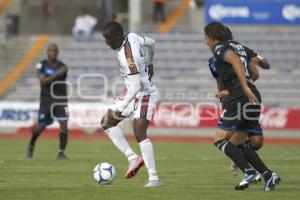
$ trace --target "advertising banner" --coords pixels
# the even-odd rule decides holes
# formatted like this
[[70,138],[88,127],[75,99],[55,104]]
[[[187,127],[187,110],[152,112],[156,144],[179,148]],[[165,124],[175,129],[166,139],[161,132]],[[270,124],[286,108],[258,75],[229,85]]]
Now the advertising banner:
[[[13,103],[7,102],[0,102],[0,127],[9,127],[24,128],[33,126],[37,121],[38,114],[39,104],[38,102],[34,103],[14,102]],[[68,103],[69,117],[69,128],[80,128],[99,127],[101,119],[108,107],[108,104],[96,103]],[[56,122],[49,127],[58,127],[58,123]]]
[[[216,127],[222,110],[218,107],[198,107],[188,106],[160,105],[154,115],[152,123],[153,127],[186,128],[199,128],[203,127],[210,128]],[[300,129],[300,109],[293,108],[289,109],[290,108],[273,107],[275,108],[267,108],[262,110],[261,118],[260,120],[263,128],[272,129]]]
[[[154,112],[153,120],[151,125],[155,127],[168,128],[187,128],[216,127],[219,117],[221,114],[221,110],[219,106],[197,106],[190,104],[167,104],[161,103]],[[38,114],[38,103],[16,103],[2,102],[0,105],[0,127],[4,127],[25,128],[33,126],[36,123]],[[92,128],[100,128],[100,120],[110,105],[103,103],[69,103],[69,129]],[[263,128],[282,129],[300,129],[300,108],[287,108],[276,107],[272,108],[266,108],[262,111],[261,118],[261,123]],[[56,122],[49,127],[58,128],[58,123]]]
[[205,3],[205,17],[207,23],[214,21],[218,21],[223,23],[234,24],[264,24],[283,25],[283,24],[287,25],[300,24],[300,0],[207,0]]

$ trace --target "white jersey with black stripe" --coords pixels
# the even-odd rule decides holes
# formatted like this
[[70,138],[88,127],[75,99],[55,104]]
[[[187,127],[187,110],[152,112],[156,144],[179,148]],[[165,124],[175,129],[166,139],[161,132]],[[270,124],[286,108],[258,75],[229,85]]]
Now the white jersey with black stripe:
[[129,83],[128,76],[136,74],[139,74],[141,87],[140,92],[149,93],[157,91],[156,87],[150,80],[148,73],[148,66],[152,61],[153,51],[149,51],[151,55],[146,55],[144,51],[144,47],[149,47],[153,50],[154,48],[155,40],[147,37],[142,37],[134,33],[129,33],[126,37],[124,42],[122,46],[117,50],[117,56],[120,68],[121,75],[125,81],[126,88],[128,89]]

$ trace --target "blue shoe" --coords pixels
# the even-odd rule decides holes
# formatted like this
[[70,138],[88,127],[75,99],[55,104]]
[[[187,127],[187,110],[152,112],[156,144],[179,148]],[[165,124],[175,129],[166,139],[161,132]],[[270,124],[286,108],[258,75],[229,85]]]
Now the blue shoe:
[[280,183],[281,179],[276,173],[272,173],[272,176],[267,180],[266,180],[264,188],[264,191],[269,191],[274,190],[276,185]]
[[245,174],[245,178],[237,185],[235,186],[235,190],[244,190],[244,189],[249,187],[250,184],[254,184],[258,182],[259,180],[260,174],[258,173],[254,173],[256,174],[249,175]]
[[261,175],[260,173],[256,178],[257,182],[255,183],[260,182],[261,182],[263,177],[262,173]]
[[[255,178],[255,182],[252,182],[255,184],[262,181],[263,176],[260,174],[258,174]],[[245,173],[241,181],[245,180],[247,176]]]

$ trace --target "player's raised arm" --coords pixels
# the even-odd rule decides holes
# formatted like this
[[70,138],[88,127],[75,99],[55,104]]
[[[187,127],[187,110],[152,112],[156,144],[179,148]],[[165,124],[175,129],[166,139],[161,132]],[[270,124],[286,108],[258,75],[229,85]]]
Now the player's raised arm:
[[245,74],[245,70],[243,65],[239,57],[231,50],[227,50],[227,51],[224,58],[225,61],[232,65],[232,67],[241,85],[242,89],[245,94],[249,99],[249,101],[255,103],[259,103],[256,97],[251,90],[248,85],[247,80]]

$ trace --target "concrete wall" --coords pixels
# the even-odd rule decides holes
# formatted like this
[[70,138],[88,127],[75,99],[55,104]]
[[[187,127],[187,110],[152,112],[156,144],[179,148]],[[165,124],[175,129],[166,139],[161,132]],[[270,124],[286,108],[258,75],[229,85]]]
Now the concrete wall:
[[44,2],[47,0],[22,0],[21,7],[21,19],[20,30],[21,34],[51,33],[60,34],[71,34],[71,30],[74,24],[75,19],[81,9],[86,9],[87,13],[93,16],[97,17],[101,25],[102,13],[102,0],[49,0],[47,1],[52,2],[52,14],[48,16],[45,12],[45,6]]
[[129,0],[129,31],[133,32],[140,31],[142,26],[145,21],[150,21],[148,20],[152,19],[153,5],[153,1],[149,0]]

